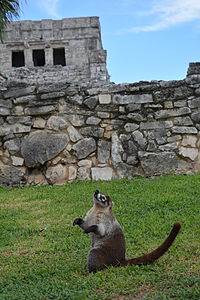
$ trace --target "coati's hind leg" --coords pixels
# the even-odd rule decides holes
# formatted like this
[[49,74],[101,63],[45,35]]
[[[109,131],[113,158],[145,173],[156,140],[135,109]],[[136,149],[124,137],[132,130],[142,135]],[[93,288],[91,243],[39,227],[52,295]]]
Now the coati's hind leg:
[[94,273],[98,271],[102,270],[106,268],[105,256],[100,249],[91,249],[90,253],[89,251],[88,262],[88,268],[89,272],[94,272]]

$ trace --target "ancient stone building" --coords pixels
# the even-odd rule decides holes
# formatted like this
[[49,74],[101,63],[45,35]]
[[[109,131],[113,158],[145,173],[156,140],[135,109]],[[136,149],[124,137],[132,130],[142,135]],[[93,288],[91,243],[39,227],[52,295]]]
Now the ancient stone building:
[[107,80],[108,76],[106,68],[106,52],[102,46],[100,26],[98,17],[88,17],[86,18],[70,18],[59,20],[24,21],[9,23],[5,31],[4,38],[4,43],[0,45],[0,63],[1,67],[9,68],[14,67],[43,67],[62,66],[71,80],[74,74],[76,78],[82,78],[102,80]]
[[147,176],[161,175],[166,173],[185,174],[193,174],[200,171],[200,63],[191,63],[186,78],[182,80],[141,82],[126,84],[115,84],[109,82],[106,68],[106,53],[102,48],[98,18],[80,18],[57,21],[46,20],[38,22],[23,21],[10,24],[6,30],[5,43],[1,45],[0,60],[0,185],[13,186],[24,184],[61,184],[77,180],[107,180],[123,178],[131,178],[138,175]]

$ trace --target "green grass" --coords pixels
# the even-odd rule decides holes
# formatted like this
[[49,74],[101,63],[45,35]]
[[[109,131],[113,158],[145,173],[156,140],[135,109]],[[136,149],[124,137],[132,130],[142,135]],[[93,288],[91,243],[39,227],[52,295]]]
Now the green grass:
[[[139,177],[132,180],[123,180],[108,182],[77,182],[62,186],[56,186],[28,187],[12,189],[0,188],[0,299],[7,300],[39,299],[43,300],[50,299],[93,299],[161,299],[200,299],[200,175],[175,176],[169,175],[152,179]],[[92,193],[96,190],[109,194],[115,203],[115,213],[125,232],[127,245],[127,257],[135,257],[155,248],[162,242],[171,229],[172,223],[179,220],[182,224],[182,229],[174,244],[166,254],[154,264],[146,266],[130,266],[122,268],[111,268],[95,274],[88,274],[86,265],[87,255],[90,245],[89,237],[81,232],[80,228],[71,226],[74,217],[83,216],[91,206]]]

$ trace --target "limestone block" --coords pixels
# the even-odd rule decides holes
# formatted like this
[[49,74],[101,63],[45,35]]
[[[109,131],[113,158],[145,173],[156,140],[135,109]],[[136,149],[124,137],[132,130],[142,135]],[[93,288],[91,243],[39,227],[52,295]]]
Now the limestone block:
[[108,163],[111,153],[111,143],[107,141],[103,140],[99,140],[98,143],[98,148],[97,155],[99,163]]
[[55,111],[55,107],[51,105],[49,105],[47,106],[33,107],[25,108],[25,114],[27,115],[31,115],[35,116],[40,115],[46,115],[50,113]]
[[132,104],[130,103],[136,104],[149,103],[153,102],[153,98],[151,94],[145,94],[127,95],[123,95],[117,94],[113,96],[113,103],[116,104],[120,105],[124,104]]
[[34,121],[33,127],[36,128],[40,129],[44,129],[46,125],[46,120],[45,120],[42,118],[36,118]]
[[29,136],[29,137],[23,140],[21,147],[21,153],[25,160],[25,164],[26,166],[31,168],[35,167],[39,167],[41,165],[57,156],[61,151],[63,151],[66,146],[68,142],[68,136],[63,134],[51,134],[43,132],[39,132]]
[[4,147],[12,154],[14,154],[20,151],[20,144],[21,144],[19,139],[11,139],[13,140],[9,140],[4,143]]
[[145,175],[153,176],[154,175],[161,175],[167,173],[174,173],[178,167],[178,162],[179,162],[178,158],[174,152],[160,152],[155,153],[147,152],[138,152],[141,165],[144,171]]
[[176,142],[171,142],[173,143],[169,143],[158,147],[159,150],[164,151],[172,151],[177,149],[178,147],[178,143]]
[[181,135],[175,135],[168,137],[167,140],[168,143],[179,141],[183,138],[182,137]]
[[106,119],[110,118],[110,113],[104,112],[97,112],[97,115],[99,118]]
[[190,108],[186,107],[182,107],[184,108],[175,109],[161,110],[156,112],[155,114],[155,118],[158,119],[164,119],[177,116],[185,115],[191,113],[191,112]]
[[32,123],[31,117],[29,116],[19,117],[21,116],[17,117],[19,116],[10,116],[6,118],[6,121],[10,124],[14,124],[18,123],[26,125],[31,125]]
[[30,87],[22,88],[18,88],[18,89],[16,88],[9,90],[8,91],[4,93],[4,98],[15,98],[31,94],[35,91],[35,86],[28,86]]
[[56,116],[52,116],[48,119],[47,124],[47,128],[50,129],[54,130],[55,131],[61,130],[65,128],[67,128],[68,124],[65,119],[61,118],[63,117]]
[[98,96],[94,96],[94,97],[87,98],[84,102],[84,103],[89,109],[93,110],[96,106],[98,102]]
[[100,94],[99,97],[99,103],[102,104],[110,104],[111,102],[111,95],[109,94]]
[[200,123],[200,111],[193,113],[191,115],[192,120],[196,123]]
[[194,149],[197,145],[197,140],[198,140],[197,136],[191,135],[184,135],[183,137],[182,144],[181,142],[182,146],[194,147]]
[[84,159],[86,160],[81,160],[78,162],[78,166],[80,167],[84,167],[91,168],[92,166],[92,162],[93,161],[89,160]]
[[144,150],[147,144],[147,140],[146,139],[140,131],[137,130],[133,132],[132,135],[133,138],[143,150]]
[[101,121],[101,119],[96,117],[88,117],[86,121],[86,124],[89,125],[98,125]]
[[100,168],[96,167],[91,169],[92,173],[92,179],[95,180],[111,180],[113,177],[113,172],[112,168],[108,167]]
[[180,101],[175,101],[174,103],[174,107],[186,107],[187,105],[187,101],[185,100],[178,100]]
[[84,125],[85,123],[85,118],[84,116],[75,114],[76,115],[72,114],[69,114],[71,115],[67,115],[67,118],[72,125],[76,127],[80,127]]
[[49,167],[46,172],[46,177],[51,184],[57,185],[61,184],[66,183],[68,179],[67,168],[67,167],[61,164],[56,165],[58,166]]
[[132,156],[128,156],[127,160],[127,164],[133,165],[137,165],[138,161],[139,163],[138,156],[136,155],[130,155]]
[[68,173],[69,173],[68,176],[69,181],[72,181],[76,179],[77,175],[77,168],[74,166],[69,166]]
[[67,131],[69,135],[69,137],[72,142],[76,142],[80,140],[82,137],[79,133],[73,126],[69,126],[67,129]]
[[31,131],[31,126],[27,126],[22,124],[17,124],[13,125],[10,126],[12,126],[11,129],[13,133],[27,133]]
[[179,155],[180,155],[186,158],[188,158],[193,161],[198,157],[198,153],[199,153],[198,149],[194,148],[181,147],[178,149]]
[[20,105],[15,106],[12,110],[12,115],[21,116],[19,115],[24,115],[24,107]]
[[138,129],[139,127],[139,125],[134,123],[126,123],[124,127],[126,132],[132,132]]
[[10,109],[6,108],[0,107],[0,116],[5,116],[10,115]]
[[42,172],[38,169],[33,169],[30,175],[29,175],[27,183],[29,184],[36,185],[45,185],[45,184],[47,185],[48,183],[45,177]]
[[83,167],[79,167],[78,169],[78,173],[77,178],[80,180],[89,180],[91,179],[90,172],[91,169],[89,168]]
[[25,184],[27,179],[24,171],[19,169],[20,168],[13,167],[1,166],[0,169],[0,185],[13,187],[15,186],[19,186],[23,184]]
[[132,120],[133,121],[139,122],[144,121],[147,119],[140,114],[138,113],[129,113],[127,116],[127,118]]
[[80,129],[80,133],[85,136],[98,137],[98,138],[102,137],[104,133],[104,129],[99,127],[91,126],[87,126],[89,127],[84,127]]
[[28,96],[24,96],[13,99],[13,102],[16,104],[25,104],[31,102],[29,101],[33,101],[37,100],[37,96],[35,95],[26,95]]
[[174,126],[172,129],[172,133],[179,134],[197,134],[198,132],[196,128],[195,127],[179,126]]
[[171,128],[173,126],[173,122],[171,121],[149,121],[151,122],[147,121],[149,122],[141,122],[140,125],[140,130],[150,130],[162,128]]
[[13,156],[11,157],[13,166],[23,166],[24,160],[24,159],[20,157]]
[[174,125],[181,126],[188,126],[193,125],[193,123],[190,117],[188,116],[184,117],[176,117],[174,120]]
[[8,108],[12,108],[12,101],[7,99],[8,100],[1,100],[0,98],[0,107]]
[[115,131],[112,135],[111,153],[112,161],[115,164],[122,162],[122,158],[121,156],[124,151],[124,150],[118,136],[116,132]]
[[173,108],[173,102],[171,101],[165,101],[164,103],[164,107],[168,109],[171,108]]
[[75,151],[78,158],[78,159],[82,159],[87,157],[88,156],[93,152],[96,150],[96,143],[94,139],[92,138],[85,138],[73,145],[72,149]]
[[200,108],[200,97],[198,98],[196,98],[188,101],[188,106],[191,108]]

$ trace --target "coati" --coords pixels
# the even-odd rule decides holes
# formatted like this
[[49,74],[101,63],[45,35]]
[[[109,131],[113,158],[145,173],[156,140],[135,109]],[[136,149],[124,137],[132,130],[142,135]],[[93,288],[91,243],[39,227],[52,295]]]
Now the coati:
[[163,243],[157,248],[153,251],[149,253],[139,257],[127,260],[125,257],[125,239],[123,231],[114,214],[112,209],[113,203],[111,199],[108,195],[101,194],[97,189],[94,194],[93,199],[94,204],[92,208],[88,211],[84,219],[80,218],[76,218],[73,223],[73,225],[79,225],[83,229],[84,233],[90,234],[92,243],[91,244],[91,249],[88,256],[88,268],[89,272],[95,272],[103,269],[110,265],[115,266],[137,265],[148,264],[153,262],[163,255],[166,252],[173,242],[181,227],[179,222],[174,223],[173,227],[169,235]]

